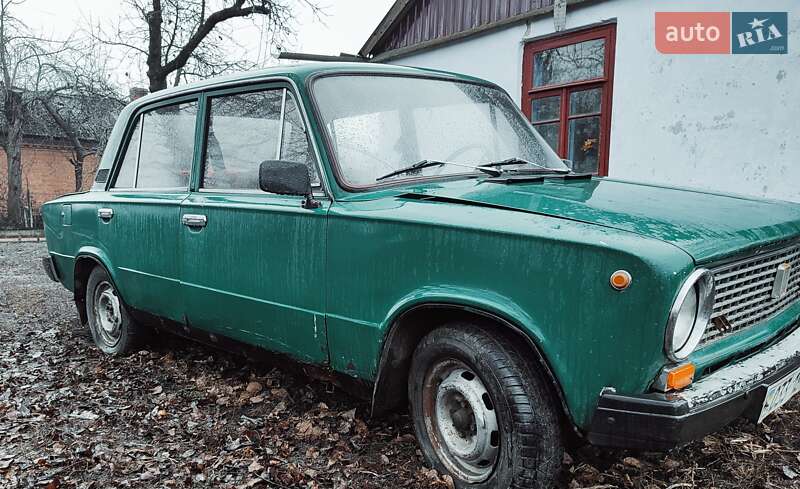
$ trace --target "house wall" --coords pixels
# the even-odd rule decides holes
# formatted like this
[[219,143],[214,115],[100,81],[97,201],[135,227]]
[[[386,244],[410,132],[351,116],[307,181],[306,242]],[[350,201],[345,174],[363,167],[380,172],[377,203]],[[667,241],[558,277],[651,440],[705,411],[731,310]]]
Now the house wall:
[[[22,150],[23,188],[26,193],[29,185],[34,209],[34,214],[38,215],[40,205],[60,195],[75,191],[74,181],[74,169],[68,160],[70,152],[57,147],[25,145]],[[4,152],[0,150],[0,216],[5,215],[6,205],[7,173],[7,160]],[[97,163],[95,156],[90,156],[85,160],[82,190],[91,187]]]
[[[627,179],[694,187],[800,202],[800,142],[797,119],[800,109],[800,7],[796,0],[726,1],[723,5],[710,1],[673,1],[610,0],[568,8],[566,29],[571,29],[613,18],[618,20],[609,166],[609,176]],[[789,11],[788,55],[665,55],[656,51],[654,37],[654,11]],[[400,58],[392,59],[391,63],[456,71],[489,79],[504,87],[519,104],[521,95],[522,55],[524,40],[553,33],[554,28],[552,16],[545,17]]]

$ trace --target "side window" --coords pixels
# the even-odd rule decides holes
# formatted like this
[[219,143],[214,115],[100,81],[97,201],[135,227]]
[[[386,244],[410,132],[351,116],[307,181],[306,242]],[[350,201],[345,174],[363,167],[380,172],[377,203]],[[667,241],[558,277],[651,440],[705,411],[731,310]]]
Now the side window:
[[286,102],[284,112],[284,122],[281,154],[280,159],[299,163],[304,163],[307,165],[313,186],[319,186],[320,182],[316,167],[314,154],[310,145],[307,133],[303,125],[301,114],[293,96],[287,92]]
[[259,189],[258,170],[261,161],[277,159],[280,130],[281,107],[283,91],[279,89],[231,95],[209,98],[210,112],[209,112],[204,165],[203,188],[218,189]]
[[122,159],[120,168],[115,181],[114,188],[134,188],[135,184],[135,178],[138,160],[140,146],[141,126],[141,116],[137,116],[136,123],[130,135],[125,154]]
[[258,169],[262,161],[280,159],[304,163],[308,166],[313,184],[319,184],[314,160],[296,103],[286,89],[270,89],[264,91],[209,97],[209,113],[204,162],[203,189],[222,189],[259,190]]
[[145,113],[142,117],[141,149],[139,159],[139,167],[136,180],[136,188],[179,188],[188,187],[193,157],[195,129],[198,103],[194,101],[160,108]]

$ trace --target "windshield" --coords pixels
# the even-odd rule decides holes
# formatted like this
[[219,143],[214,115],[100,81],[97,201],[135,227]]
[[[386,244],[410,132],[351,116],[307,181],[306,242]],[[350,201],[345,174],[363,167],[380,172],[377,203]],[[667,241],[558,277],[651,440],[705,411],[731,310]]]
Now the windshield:
[[516,158],[549,168],[566,169],[564,164],[526,120],[505,93],[492,87],[468,83],[415,77],[343,75],[320,78],[314,85],[314,95],[344,184],[355,187],[363,187],[410,178],[459,174],[479,174],[477,170],[454,164],[447,164],[415,169],[378,181],[381,177],[423,160],[436,160],[474,166]]

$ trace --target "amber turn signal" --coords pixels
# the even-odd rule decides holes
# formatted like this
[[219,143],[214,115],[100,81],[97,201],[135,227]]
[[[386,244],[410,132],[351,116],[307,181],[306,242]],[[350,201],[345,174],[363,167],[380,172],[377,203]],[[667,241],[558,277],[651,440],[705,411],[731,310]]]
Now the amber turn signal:
[[620,291],[626,289],[631,285],[632,279],[631,274],[624,270],[618,270],[611,275],[610,282],[611,286],[615,289]]
[[678,390],[688,386],[693,382],[695,371],[695,366],[691,363],[687,363],[674,368],[666,372],[666,385],[667,391]]

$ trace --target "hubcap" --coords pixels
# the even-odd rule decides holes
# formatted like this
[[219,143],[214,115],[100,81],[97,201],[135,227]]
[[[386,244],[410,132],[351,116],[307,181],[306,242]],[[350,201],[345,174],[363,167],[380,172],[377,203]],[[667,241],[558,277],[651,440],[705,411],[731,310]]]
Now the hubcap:
[[122,318],[120,301],[113,286],[108,281],[103,281],[96,286],[94,293],[94,304],[95,328],[101,341],[109,347],[115,346],[120,339],[121,333]]
[[450,360],[435,366],[428,375],[423,390],[423,408],[426,426],[434,448],[439,458],[455,476],[468,483],[477,483],[486,480],[491,474],[497,461],[500,443],[497,417],[491,397],[481,380],[473,371],[460,361]]

